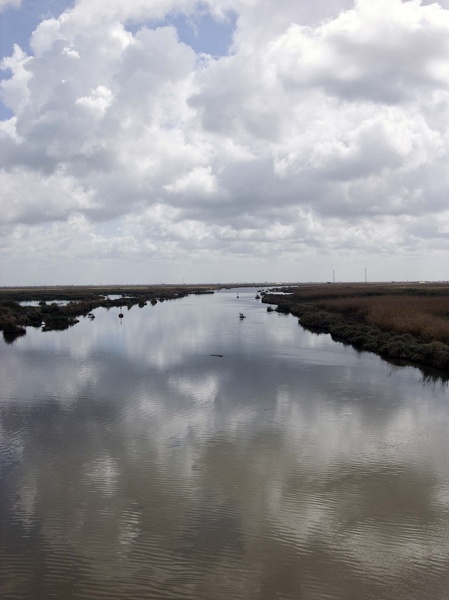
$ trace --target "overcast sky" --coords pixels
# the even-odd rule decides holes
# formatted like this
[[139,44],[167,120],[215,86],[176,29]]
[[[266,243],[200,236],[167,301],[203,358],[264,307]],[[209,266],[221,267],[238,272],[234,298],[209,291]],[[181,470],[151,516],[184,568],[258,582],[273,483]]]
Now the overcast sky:
[[0,0],[0,285],[92,283],[138,283],[332,280],[354,281],[369,280],[449,280],[449,1],[389,0],[223,0]]

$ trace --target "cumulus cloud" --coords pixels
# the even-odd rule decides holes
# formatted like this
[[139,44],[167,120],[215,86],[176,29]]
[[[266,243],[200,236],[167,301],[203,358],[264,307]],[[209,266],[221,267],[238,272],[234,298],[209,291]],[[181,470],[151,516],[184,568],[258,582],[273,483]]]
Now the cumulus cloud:
[[[187,250],[199,260],[217,257],[291,256],[294,252],[317,257],[345,252],[345,258],[377,255],[379,247],[395,255],[440,250],[447,244],[448,139],[449,95],[449,5],[411,0],[343,0],[311,2],[286,0],[281,11],[270,0],[225,0],[198,3],[193,0],[92,2],[80,0],[58,17],[42,21],[32,35],[29,54],[16,44],[13,54],[2,60],[4,78],[0,83],[1,98],[14,115],[0,124],[0,178],[3,194],[1,215],[3,242],[9,256],[23,255],[42,234],[53,244],[68,244],[75,255],[178,260]],[[219,57],[198,53],[182,41],[171,17],[178,15],[193,17],[200,10],[222,20],[234,14],[235,30],[229,54]],[[40,244],[42,258],[50,251]],[[20,234],[27,227],[29,242]]]
[[424,7],[419,2],[396,0],[359,0],[354,8],[343,13],[335,19],[313,28],[292,24],[288,30],[270,43],[268,63],[272,63],[284,85],[301,87],[315,85],[324,88],[328,93],[350,99],[359,99],[385,103],[394,103],[415,98],[424,92],[448,87],[447,59],[449,47],[449,12],[434,4]]

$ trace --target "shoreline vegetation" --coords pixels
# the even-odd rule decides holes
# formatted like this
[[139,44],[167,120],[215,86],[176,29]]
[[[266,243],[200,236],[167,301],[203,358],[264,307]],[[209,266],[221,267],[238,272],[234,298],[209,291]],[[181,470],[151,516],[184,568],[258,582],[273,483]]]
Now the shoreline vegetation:
[[262,302],[277,305],[275,312],[296,315],[301,326],[316,333],[329,333],[335,341],[346,343],[357,349],[372,352],[398,364],[411,364],[419,367],[430,368],[449,374],[449,283],[437,283],[345,284],[332,284],[306,284],[295,287],[281,287],[263,295]]
[[[214,294],[213,286],[170,286],[106,286],[102,287],[84,286],[78,286],[34,288],[0,288],[0,330],[3,334],[5,342],[11,343],[16,339],[26,334],[26,327],[32,327],[39,328],[43,331],[64,330],[78,323],[81,316],[95,318],[91,313],[94,309],[102,307],[107,308],[118,307],[130,309],[134,304],[143,307],[149,303],[153,305],[168,300],[178,299],[193,294]],[[23,305],[22,302],[35,302],[38,306]],[[109,298],[109,296],[122,296],[119,298]]]
[[[268,304],[267,311],[297,316],[300,325],[315,333],[329,333],[335,341],[350,345],[359,350],[370,351],[397,364],[411,364],[418,367],[435,369],[449,375],[449,283],[366,283],[288,284],[278,287],[264,283],[251,286],[269,288],[268,292],[260,290],[262,302]],[[143,306],[196,294],[213,294],[216,290],[250,286],[248,284],[214,284],[210,285],[135,285],[28,287],[0,288],[0,329],[6,342],[10,343],[26,334],[26,327],[39,328],[43,331],[64,330],[78,323],[80,317],[94,318],[92,311],[99,307],[130,309],[133,305]],[[20,304],[32,302],[37,305]]]

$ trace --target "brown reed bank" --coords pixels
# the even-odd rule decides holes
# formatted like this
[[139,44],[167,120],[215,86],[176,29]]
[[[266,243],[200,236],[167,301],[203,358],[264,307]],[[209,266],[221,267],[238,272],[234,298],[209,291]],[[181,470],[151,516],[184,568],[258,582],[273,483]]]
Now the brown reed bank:
[[334,339],[347,342],[357,348],[374,352],[382,356],[428,366],[449,372],[449,284],[410,284],[344,284],[306,285],[295,288],[288,288],[288,296],[265,295],[263,301],[279,305],[276,310],[297,315],[302,326],[331,333]]

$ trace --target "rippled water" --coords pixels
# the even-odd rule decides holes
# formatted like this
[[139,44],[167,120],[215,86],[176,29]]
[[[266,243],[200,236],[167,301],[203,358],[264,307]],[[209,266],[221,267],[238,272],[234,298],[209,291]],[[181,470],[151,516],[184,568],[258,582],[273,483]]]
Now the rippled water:
[[0,598],[8,599],[243,599],[446,600],[449,596],[449,393],[445,383],[425,380],[418,369],[394,367],[376,357],[302,330],[294,318],[265,312],[267,307],[254,300],[255,291],[229,291],[202,297],[194,297],[126,311],[121,323],[118,309],[97,309],[95,321],[85,320],[67,331],[42,333],[33,329],[11,346],[0,344]]

